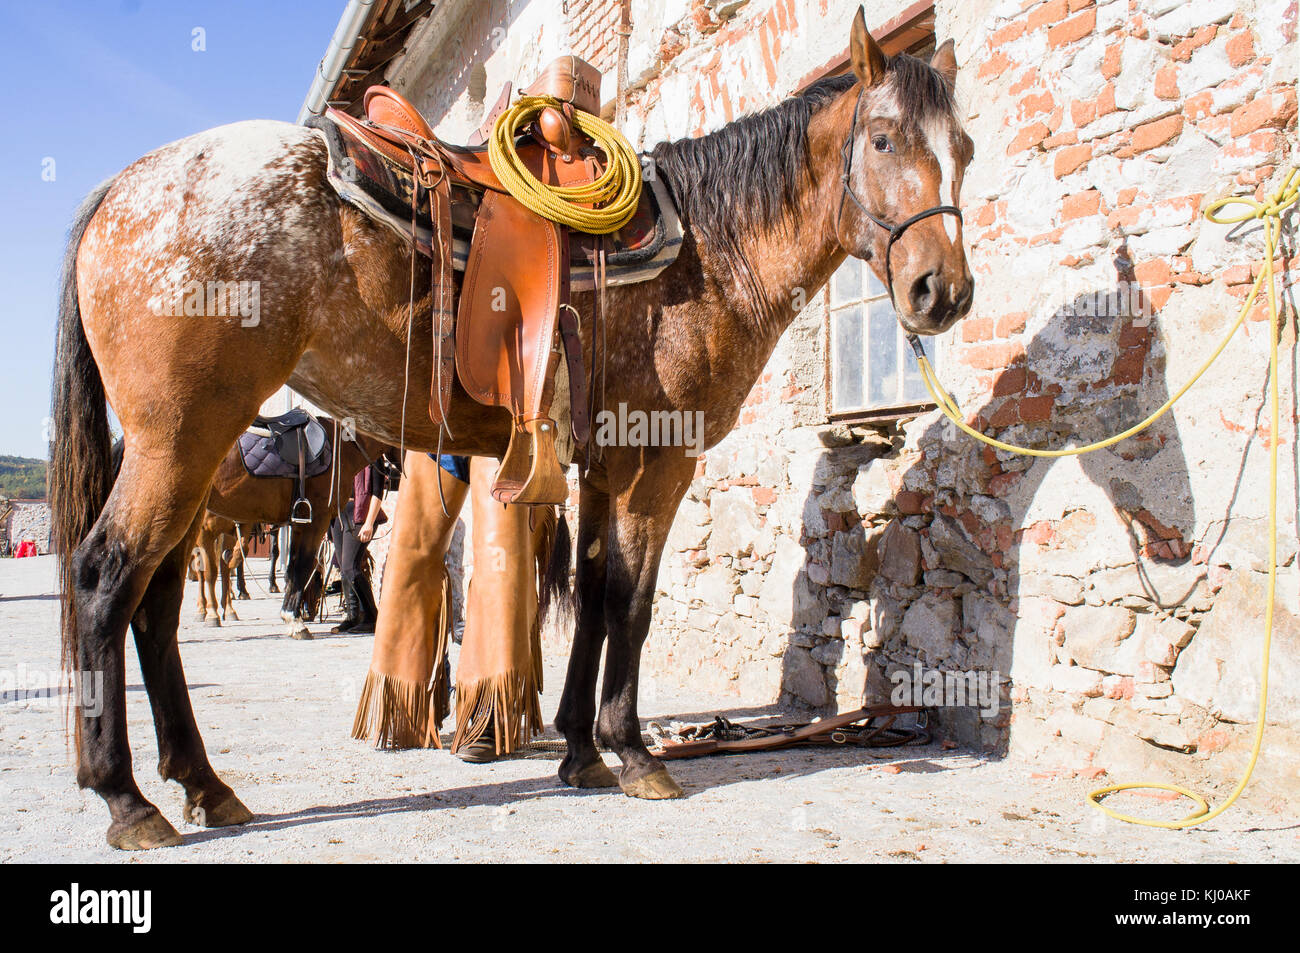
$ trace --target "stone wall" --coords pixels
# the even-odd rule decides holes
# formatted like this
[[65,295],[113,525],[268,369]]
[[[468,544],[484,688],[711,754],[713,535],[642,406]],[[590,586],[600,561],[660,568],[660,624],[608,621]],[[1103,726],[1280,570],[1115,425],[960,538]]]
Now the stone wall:
[[48,504],[43,501],[14,501],[7,522],[7,537],[12,547],[16,547],[19,543],[29,540],[35,542],[38,552],[43,555],[50,553],[51,515]]
[[[995,711],[953,707],[938,714],[944,737],[997,752],[1016,748],[1051,768],[1095,774],[1150,764],[1169,775],[1216,779],[1238,773],[1254,719],[1267,533],[1267,313],[1258,306],[1218,362],[1167,417],[1131,441],[1081,458],[1037,459],[990,451],[931,414],[883,426],[829,425],[825,409],[825,302],[818,295],[781,341],[732,434],[703,457],[672,532],[643,668],[647,680],[684,680],[745,704],[780,702],[826,710],[889,694],[891,672],[920,663],[928,668],[998,672],[1002,703]],[[1258,270],[1260,234],[1205,223],[1201,213],[1217,196],[1268,193],[1296,158],[1296,0],[939,0],[937,35],[958,42],[958,101],[978,150],[961,193],[977,302],[946,355],[942,376],[975,427],[1009,441],[1049,449],[1099,439],[1141,419],[1191,376],[1232,321]],[[644,149],[667,137],[701,134],[791,94],[844,51],[856,0],[671,0],[634,9],[627,134]],[[1292,782],[1299,747],[1300,577],[1296,564],[1295,334],[1284,331],[1279,610],[1274,649],[1267,783]],[[528,74],[556,33],[529,14],[521,11],[487,67],[492,76]],[[424,100],[444,104],[449,123],[471,113],[465,91],[441,85]],[[905,4],[873,5],[868,24],[879,28]],[[1294,300],[1295,258],[1280,261]]]

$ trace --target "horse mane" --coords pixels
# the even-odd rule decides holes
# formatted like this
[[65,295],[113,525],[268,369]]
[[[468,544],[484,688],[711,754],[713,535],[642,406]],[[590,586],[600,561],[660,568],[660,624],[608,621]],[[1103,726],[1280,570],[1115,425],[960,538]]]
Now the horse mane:
[[[705,136],[662,143],[652,150],[655,168],[668,185],[683,220],[715,236],[739,240],[776,223],[798,207],[801,190],[809,179],[807,128],[812,117],[857,83],[857,78],[852,72],[821,79],[803,92],[759,113],[742,117]],[[900,105],[900,120],[906,132],[914,132],[929,116],[956,116],[952,90],[945,79],[925,62],[905,53],[886,58],[886,74],[891,80]]]

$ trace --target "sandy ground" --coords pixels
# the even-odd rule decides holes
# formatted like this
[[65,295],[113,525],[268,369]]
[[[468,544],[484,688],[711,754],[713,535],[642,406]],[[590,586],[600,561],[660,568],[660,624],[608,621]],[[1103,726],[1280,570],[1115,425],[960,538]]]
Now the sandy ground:
[[[107,810],[95,794],[77,790],[63,735],[61,702],[29,689],[34,678],[57,668],[57,609],[52,558],[0,561],[0,675],[7,676],[0,714],[0,862],[471,861],[855,861],[896,862],[1029,861],[1300,862],[1300,830],[1293,817],[1245,800],[1206,829],[1172,832],[1138,828],[1110,821],[1082,802],[1089,781],[1035,776],[1035,767],[1012,759],[992,760],[939,746],[874,751],[816,750],[675,762],[671,768],[689,796],[674,802],[640,802],[612,792],[570,790],[557,781],[555,754],[535,755],[486,766],[465,765],[444,751],[379,752],[348,737],[355,704],[371,651],[370,637],[330,636],[321,624],[315,642],[296,642],[283,637],[277,598],[265,596],[261,561],[253,561],[252,601],[236,604],[242,620],[213,630],[194,623],[190,583],[180,638],[193,702],[213,764],[257,816],[241,828],[205,830],[180,821],[181,788],[159,780],[150,711],[133,651],[128,653],[128,703],[137,782],[186,837],[181,847],[129,855],[106,847]],[[643,717],[705,722],[717,711],[737,719],[773,715],[659,684],[657,696],[642,704]],[[1150,816],[1177,817],[1180,806],[1142,795],[1126,795],[1128,809]],[[544,709],[552,716],[562,680],[562,660],[550,659]]]

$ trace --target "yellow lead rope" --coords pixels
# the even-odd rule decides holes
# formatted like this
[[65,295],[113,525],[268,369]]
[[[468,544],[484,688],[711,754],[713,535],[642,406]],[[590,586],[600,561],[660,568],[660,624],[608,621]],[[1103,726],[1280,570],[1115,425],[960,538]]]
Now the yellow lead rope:
[[497,119],[488,143],[488,154],[492,169],[511,196],[544,218],[590,234],[609,234],[623,227],[635,213],[641,193],[641,169],[635,150],[620,132],[596,116],[575,109],[572,115],[572,124],[597,144],[608,157],[608,167],[596,181],[584,186],[552,186],[541,182],[526,168],[515,148],[515,135],[548,107],[558,109],[563,104],[554,97],[524,96]]
[[[992,447],[1019,454],[1044,457],[1077,455],[1108,447],[1145,429],[1169,410],[1218,358],[1251,311],[1263,282],[1267,281],[1270,311],[1270,399],[1271,411],[1269,520],[1270,524],[1268,581],[1258,713],[1250,758],[1245,773],[1224,803],[1213,810],[1203,797],[1183,787],[1166,783],[1120,783],[1089,792],[1088,802],[1111,817],[1130,823],[1156,828],[1179,829],[1209,821],[1226,811],[1244,791],[1256,767],[1264,737],[1277,563],[1277,482],[1279,427],[1278,340],[1278,309],[1273,264],[1282,227],[1282,213],[1300,200],[1300,169],[1292,168],[1277,191],[1264,204],[1243,196],[1217,200],[1205,211],[1205,217],[1216,224],[1229,225],[1259,219],[1265,228],[1265,256],[1260,272],[1235,321],[1221,342],[1188,382],[1147,418],[1130,428],[1101,442],[1060,450],[1041,450],[1013,445],[987,437],[965,423],[955,400],[942,388],[915,335],[909,337],[928,390],[944,415],[963,432]],[[1197,803],[1197,810],[1178,821],[1156,821],[1125,815],[1104,805],[1100,799],[1118,791],[1152,789],[1175,792]],[[1230,218],[1215,215],[1220,209],[1235,202],[1247,206],[1250,210]]]

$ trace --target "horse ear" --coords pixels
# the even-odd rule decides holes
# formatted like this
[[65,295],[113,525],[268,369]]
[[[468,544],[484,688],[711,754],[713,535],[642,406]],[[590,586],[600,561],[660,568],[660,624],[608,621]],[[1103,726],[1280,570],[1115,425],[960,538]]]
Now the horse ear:
[[930,66],[941,75],[951,88],[955,83],[957,68],[957,63],[955,55],[955,45],[953,40],[949,39],[936,49],[930,60]]
[[865,87],[869,87],[881,81],[886,70],[886,58],[884,54],[871,36],[866,26],[864,9],[860,6],[854,19],[851,32],[850,57],[854,72]]

